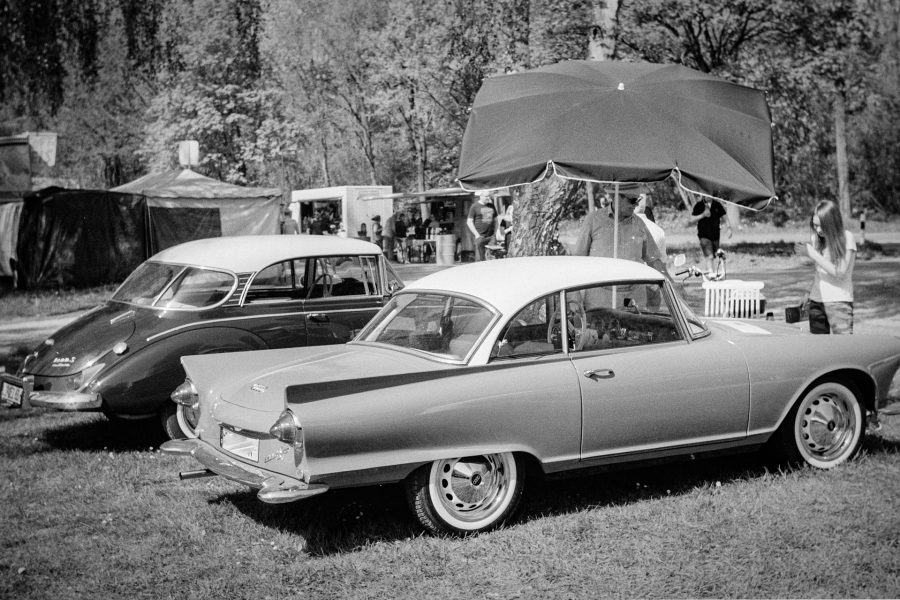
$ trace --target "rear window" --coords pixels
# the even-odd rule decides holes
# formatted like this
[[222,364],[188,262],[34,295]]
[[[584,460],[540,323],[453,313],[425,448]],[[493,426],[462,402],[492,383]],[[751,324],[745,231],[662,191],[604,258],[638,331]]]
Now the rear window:
[[197,310],[218,305],[230,296],[236,284],[236,277],[230,273],[177,264],[160,263],[148,261],[139,266],[113,295],[112,300],[142,306],[170,310]]

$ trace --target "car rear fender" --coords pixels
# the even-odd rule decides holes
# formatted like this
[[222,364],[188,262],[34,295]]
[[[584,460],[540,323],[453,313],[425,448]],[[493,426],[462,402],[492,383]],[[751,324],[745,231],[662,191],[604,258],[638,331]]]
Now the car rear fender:
[[242,329],[219,327],[199,327],[158,339],[120,361],[95,381],[89,388],[90,392],[101,393],[105,410],[114,414],[139,415],[155,413],[169,400],[169,395],[186,377],[180,362],[181,356],[266,349],[264,341],[253,333]]

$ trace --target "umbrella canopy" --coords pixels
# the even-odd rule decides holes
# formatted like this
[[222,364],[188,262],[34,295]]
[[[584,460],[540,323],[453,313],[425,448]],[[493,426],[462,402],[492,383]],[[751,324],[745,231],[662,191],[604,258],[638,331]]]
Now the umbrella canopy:
[[568,61],[534,70],[488,78],[476,96],[463,139],[458,178],[463,189],[488,189],[536,182],[552,171],[562,178],[601,182],[655,182],[673,176],[685,190],[753,208],[763,207],[775,197],[771,121],[765,93],[681,66],[607,61]]

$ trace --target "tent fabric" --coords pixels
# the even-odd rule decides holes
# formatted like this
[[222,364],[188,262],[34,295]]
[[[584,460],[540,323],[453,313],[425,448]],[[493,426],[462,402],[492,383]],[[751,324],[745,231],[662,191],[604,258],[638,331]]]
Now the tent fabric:
[[278,188],[245,188],[221,182],[188,170],[148,175],[109,191],[48,188],[26,196],[18,223],[17,270],[20,287],[29,288],[60,286],[81,287],[120,282],[144,260],[163,249],[191,240],[217,236],[271,234],[279,232],[281,192]]
[[189,169],[146,175],[126,184],[113,188],[112,192],[142,195],[147,200],[151,249],[153,253],[186,241],[208,237],[240,235],[254,235],[278,233],[280,225],[281,190],[277,188],[242,187],[204,176]]
[[25,197],[19,223],[17,251],[19,286],[28,289],[53,286],[62,287],[84,287],[120,282],[148,256],[145,201],[141,196],[115,193],[99,190],[64,190],[57,188],[49,188]]
[[16,248],[18,237],[18,231],[19,219],[23,204],[22,201],[4,203],[0,204],[0,277],[9,277],[13,276],[13,272],[10,261],[16,257]]
[[243,199],[281,196],[281,190],[277,188],[245,187],[234,185],[204,176],[189,169],[183,169],[145,175],[133,181],[111,189],[112,192],[144,195],[149,198],[194,199],[204,198],[211,199]]

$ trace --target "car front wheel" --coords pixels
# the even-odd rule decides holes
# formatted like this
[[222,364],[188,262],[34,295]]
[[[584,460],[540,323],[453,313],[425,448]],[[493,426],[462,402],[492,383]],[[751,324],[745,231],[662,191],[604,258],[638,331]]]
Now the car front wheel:
[[437,534],[446,533],[461,535],[490,530],[504,524],[514,513],[520,500],[525,481],[525,469],[520,460],[511,453],[507,452],[435,461],[419,469],[410,476],[406,483],[407,499],[412,510],[421,524],[430,531]]
[[826,469],[832,468],[853,458],[858,452],[861,446],[865,429],[865,415],[857,388],[851,382],[826,381],[816,385],[802,397],[789,414],[779,433],[783,456],[793,463],[805,463],[817,468]]

